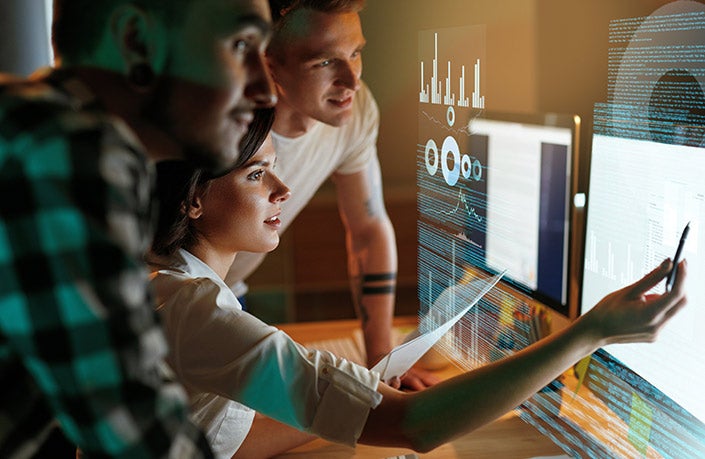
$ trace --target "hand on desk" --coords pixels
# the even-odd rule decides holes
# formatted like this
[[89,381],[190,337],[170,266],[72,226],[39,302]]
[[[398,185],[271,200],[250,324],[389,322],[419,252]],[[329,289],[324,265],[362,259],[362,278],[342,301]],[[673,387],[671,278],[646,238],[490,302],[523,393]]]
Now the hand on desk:
[[422,390],[441,382],[441,379],[432,373],[428,371],[418,368],[412,368],[402,376],[401,381],[399,381],[399,378],[395,378],[393,387],[405,391],[413,392]]

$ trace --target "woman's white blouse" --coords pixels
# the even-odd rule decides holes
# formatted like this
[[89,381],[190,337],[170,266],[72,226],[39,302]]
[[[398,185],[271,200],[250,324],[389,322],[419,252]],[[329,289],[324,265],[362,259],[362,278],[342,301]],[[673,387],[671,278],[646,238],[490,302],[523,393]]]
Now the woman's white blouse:
[[152,283],[157,299],[157,309],[161,317],[170,348],[168,362],[189,394],[194,421],[204,430],[218,456],[231,457],[241,444],[250,429],[254,413],[249,407],[267,416],[329,440],[350,445],[355,445],[365,423],[370,409],[378,405],[383,397],[376,391],[380,375],[328,352],[307,350],[277,328],[267,325],[242,309],[235,295],[206,264],[185,250],[181,250],[169,260],[151,259]]

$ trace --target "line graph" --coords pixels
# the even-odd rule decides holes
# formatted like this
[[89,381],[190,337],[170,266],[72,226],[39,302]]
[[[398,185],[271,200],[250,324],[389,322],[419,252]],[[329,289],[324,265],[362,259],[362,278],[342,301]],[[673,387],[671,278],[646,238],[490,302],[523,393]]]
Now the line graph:
[[456,214],[460,209],[462,205],[472,219],[480,223],[484,222],[484,217],[478,214],[476,208],[469,205],[468,201],[464,194],[462,189],[460,189],[458,195],[458,200],[454,209],[450,211],[446,211],[438,209],[432,208],[427,209],[427,212],[439,215],[451,216]]
[[482,112],[479,112],[473,115],[462,127],[457,129],[447,125],[447,123],[444,123],[432,115],[425,111],[421,109],[421,114],[427,119],[445,130],[457,134],[462,134],[469,137],[473,134],[470,128],[472,121],[480,116]]

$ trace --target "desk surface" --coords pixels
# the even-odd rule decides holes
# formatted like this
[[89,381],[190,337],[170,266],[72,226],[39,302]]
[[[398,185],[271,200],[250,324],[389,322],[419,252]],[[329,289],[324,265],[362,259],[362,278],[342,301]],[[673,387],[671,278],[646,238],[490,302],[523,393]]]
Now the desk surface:
[[[442,446],[427,454],[418,454],[418,458],[468,458],[479,459],[484,458],[523,459],[539,456],[552,456],[564,454],[562,450],[547,438],[543,436],[533,427],[519,419],[512,411],[492,423]],[[320,439],[277,457],[284,458],[367,458],[380,459],[404,455],[413,452],[400,448],[384,448],[359,445],[354,449]],[[317,322],[285,324],[278,326],[295,340],[303,344],[310,342],[348,337],[352,337],[359,324],[356,320]],[[393,323],[398,327],[416,325],[416,317],[397,317]],[[442,377],[448,377],[459,371],[450,366],[438,374]]]

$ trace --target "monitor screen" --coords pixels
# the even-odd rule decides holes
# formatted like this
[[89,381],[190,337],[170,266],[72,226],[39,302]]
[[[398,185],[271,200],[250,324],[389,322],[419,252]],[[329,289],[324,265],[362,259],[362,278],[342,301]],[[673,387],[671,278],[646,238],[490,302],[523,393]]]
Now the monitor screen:
[[[705,457],[705,400],[700,389],[705,371],[705,334],[700,329],[705,322],[704,234],[705,214],[705,61],[703,57],[705,14],[702,2],[678,1],[666,4],[649,17],[618,18],[609,22],[609,72],[605,76],[608,101],[595,103],[593,148],[590,166],[587,222],[575,217],[582,214],[571,202],[576,192],[577,141],[560,128],[572,128],[543,117],[528,122],[484,110],[486,56],[461,49],[449,54],[445,30],[420,35],[419,139],[417,157],[420,316],[436,307],[435,301],[454,305],[477,272],[506,270],[509,283],[501,283],[471,310],[443,344],[452,358],[464,368],[472,368],[516,351],[543,335],[542,309],[515,293],[517,289],[559,310],[567,304],[570,317],[589,311],[601,298],[643,276],[667,257],[673,257],[683,228],[690,221],[690,233],[683,252],[689,263],[688,291],[689,305],[663,329],[657,343],[611,346],[589,355],[520,406],[520,416],[550,438],[573,457],[668,458]],[[471,104],[457,105],[452,88],[468,97],[463,85],[476,90]],[[474,86],[464,78],[475,67]],[[576,91],[583,91],[579,81],[573,82]],[[663,291],[663,282],[653,292]]]
[[[664,327],[655,343],[610,345],[581,360],[573,368],[522,405],[520,416],[545,434],[574,457],[665,458],[705,457],[705,398],[702,394],[702,379],[705,375],[705,335],[700,329],[705,321],[705,299],[703,237],[705,217],[705,148],[689,145],[657,142],[649,129],[631,129],[630,138],[609,135],[614,132],[624,133],[628,124],[615,121],[614,115],[628,113],[626,106],[598,104],[595,115],[597,129],[593,137],[587,212],[583,277],[581,293],[581,312],[586,313],[606,295],[639,279],[669,257],[674,257],[684,227],[689,223],[691,228],[682,253],[688,262],[687,292],[689,304]],[[634,112],[629,113],[634,126],[646,126]],[[650,293],[663,293],[666,284],[663,280]]]
[[[587,312],[605,295],[638,279],[655,267],[665,258],[674,257],[681,234],[686,224],[690,224],[689,236],[684,246],[683,255],[688,261],[687,293],[690,304],[665,327],[656,343],[607,346],[605,351],[701,421],[705,423],[705,399],[701,391],[701,379],[705,374],[705,334],[700,330],[705,322],[705,309],[700,307],[705,299],[705,285],[701,282],[705,273],[704,229],[705,217],[705,148],[661,143],[643,139],[622,138],[596,134],[593,139],[585,249],[585,259],[582,298],[582,312]],[[655,293],[664,292],[663,283],[654,289]]]
[[[429,140],[420,154],[418,172],[420,224],[419,235],[421,253],[433,238],[425,235],[440,232],[437,237],[452,239],[457,249],[450,262],[462,270],[461,263],[495,273],[507,270],[503,281],[520,292],[569,317],[571,308],[571,275],[578,256],[572,246],[573,197],[576,192],[577,140],[580,124],[578,116],[554,114],[514,114],[494,112],[484,112],[468,121],[462,136],[448,137],[439,148],[434,140]],[[421,287],[426,282],[424,264],[427,258],[422,255],[419,274]],[[460,153],[456,159],[448,143],[455,144],[457,138]],[[431,122],[422,124],[422,128],[435,127]],[[439,262],[428,259],[429,264],[435,265]]]
[[469,125],[470,143],[475,146],[474,152],[487,158],[486,180],[483,184],[486,200],[486,222],[484,226],[484,265],[492,271],[508,270],[507,280],[532,297],[568,316],[571,240],[571,218],[572,200],[575,190],[573,169],[577,162],[576,141],[579,119],[573,116],[548,114],[530,115],[488,113],[471,121]]
[[[469,117],[464,130],[454,137],[448,135],[440,147],[432,137],[438,137],[436,124],[421,117],[421,137],[430,137],[419,153],[418,167],[419,243],[419,282],[422,304],[425,298],[430,305],[436,294],[427,295],[424,290],[429,274],[440,269],[431,282],[460,271],[469,266],[496,273],[507,270],[503,282],[520,293],[548,306],[566,316],[577,310],[577,292],[571,292],[570,276],[578,274],[575,268],[579,258],[573,243],[572,226],[575,211],[573,201],[577,188],[577,147],[580,124],[578,116],[555,114],[515,114],[484,111]],[[433,247],[442,240],[452,248],[450,256],[444,255],[445,248]],[[440,254],[452,266],[441,268],[441,262],[434,254]]]
[[[705,10],[701,2],[678,1],[668,3],[648,17],[618,18],[609,23],[610,52],[607,101],[595,103],[586,219],[580,309],[585,314],[606,295],[637,280],[668,257],[674,257],[684,227],[689,223],[689,235],[682,254],[688,261],[687,306],[663,328],[656,343],[610,345],[583,359],[548,392],[529,400],[522,416],[576,457],[647,457],[675,459],[705,457],[705,401],[701,389],[705,368],[705,334],[701,329],[705,320],[704,250],[705,198],[705,62],[703,58]],[[652,293],[664,292],[665,281],[656,286]]]

